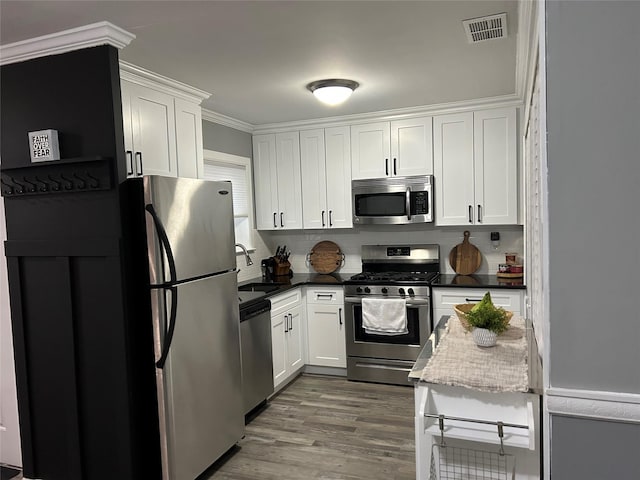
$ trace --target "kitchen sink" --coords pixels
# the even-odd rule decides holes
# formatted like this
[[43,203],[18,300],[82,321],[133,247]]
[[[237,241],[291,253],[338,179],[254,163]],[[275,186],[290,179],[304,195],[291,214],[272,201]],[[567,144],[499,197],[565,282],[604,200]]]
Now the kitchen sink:
[[240,291],[261,292],[268,293],[275,291],[279,289],[281,284],[273,283],[252,283],[240,286],[239,285],[238,290]]

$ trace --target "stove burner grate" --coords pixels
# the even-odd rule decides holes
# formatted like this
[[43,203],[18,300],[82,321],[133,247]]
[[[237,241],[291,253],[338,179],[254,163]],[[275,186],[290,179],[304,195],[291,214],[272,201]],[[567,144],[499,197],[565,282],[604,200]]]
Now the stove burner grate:
[[380,282],[382,281],[391,283],[396,282],[413,282],[428,283],[434,280],[439,274],[432,272],[423,273],[419,272],[362,272],[351,277],[351,281]]

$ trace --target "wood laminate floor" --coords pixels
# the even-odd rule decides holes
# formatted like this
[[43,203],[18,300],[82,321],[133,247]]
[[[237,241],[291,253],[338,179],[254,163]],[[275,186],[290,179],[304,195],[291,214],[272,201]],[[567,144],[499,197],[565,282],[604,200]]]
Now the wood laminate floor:
[[245,436],[236,447],[202,477],[208,480],[300,480],[305,479],[340,480],[415,480],[413,402],[413,389],[408,387],[352,382],[343,378],[305,374],[299,377],[272,399],[264,410],[246,426]]

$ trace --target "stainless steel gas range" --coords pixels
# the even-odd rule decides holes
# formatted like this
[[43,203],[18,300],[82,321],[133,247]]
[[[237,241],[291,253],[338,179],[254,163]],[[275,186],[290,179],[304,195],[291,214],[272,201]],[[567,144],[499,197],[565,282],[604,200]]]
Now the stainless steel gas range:
[[345,313],[347,352],[347,379],[393,384],[408,385],[408,374],[431,332],[430,283],[439,276],[439,244],[416,244],[412,245],[362,245],[362,272],[353,276],[345,282]]

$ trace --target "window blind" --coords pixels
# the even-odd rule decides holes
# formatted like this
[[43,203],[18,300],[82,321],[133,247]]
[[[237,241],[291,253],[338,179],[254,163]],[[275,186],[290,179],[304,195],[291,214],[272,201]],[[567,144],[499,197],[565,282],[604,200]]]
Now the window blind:
[[232,185],[233,200],[234,216],[248,216],[249,212],[247,172],[245,166],[226,163],[210,161],[204,162],[204,177],[210,180],[227,181],[231,181]]

